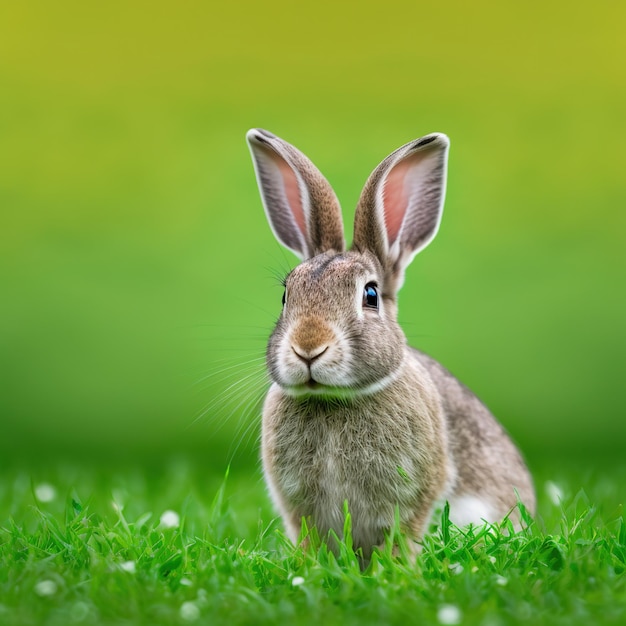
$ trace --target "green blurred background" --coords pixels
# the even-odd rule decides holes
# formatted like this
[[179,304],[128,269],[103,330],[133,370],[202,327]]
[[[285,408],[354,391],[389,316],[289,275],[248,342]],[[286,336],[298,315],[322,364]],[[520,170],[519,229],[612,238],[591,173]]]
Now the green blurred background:
[[438,239],[411,265],[401,297],[401,321],[411,342],[435,356],[482,397],[517,439],[531,463],[568,454],[576,457],[620,455],[626,442],[624,355],[626,351],[625,242],[626,4],[609,2],[581,5],[546,3],[290,2],[4,3],[0,11],[0,448],[2,458],[158,458],[173,454],[199,455],[219,471],[233,458],[240,465],[257,463],[258,401],[264,388],[261,357],[283,294],[277,278],[296,261],[274,241],[264,217],[244,136],[249,127],[269,128],[306,152],[334,185],[350,221],[362,184],[375,165],[400,144],[432,131],[444,131],[452,138],[446,211]]

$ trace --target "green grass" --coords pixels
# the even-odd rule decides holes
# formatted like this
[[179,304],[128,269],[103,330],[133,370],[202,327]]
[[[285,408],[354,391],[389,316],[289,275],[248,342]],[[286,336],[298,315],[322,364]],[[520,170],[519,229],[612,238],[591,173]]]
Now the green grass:
[[[5,624],[309,624],[414,624],[622,624],[626,618],[626,528],[622,515],[620,486],[626,477],[624,463],[600,473],[554,465],[536,472],[540,514],[522,532],[512,534],[508,525],[458,530],[444,519],[426,538],[417,561],[391,554],[391,543],[362,573],[356,555],[343,543],[336,558],[322,545],[305,553],[289,544],[271,510],[257,472],[233,474],[221,485],[207,485],[202,464],[178,461],[153,470],[139,466],[111,469],[56,464],[50,471],[6,468],[0,490],[0,623]],[[170,509],[178,513],[180,525],[168,527],[163,514]]]

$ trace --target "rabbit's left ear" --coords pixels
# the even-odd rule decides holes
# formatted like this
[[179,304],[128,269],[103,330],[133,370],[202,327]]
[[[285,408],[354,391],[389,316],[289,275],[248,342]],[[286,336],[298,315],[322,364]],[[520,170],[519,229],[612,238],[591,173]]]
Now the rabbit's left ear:
[[408,143],[391,154],[373,171],[364,188],[356,210],[353,248],[361,252],[370,251],[379,259],[385,272],[385,289],[391,296],[401,287],[404,277],[404,271],[415,255],[432,241],[438,230],[442,214],[445,194],[447,161],[449,141],[445,134],[434,133]]
[[302,260],[327,252],[342,252],[345,246],[340,206],[335,194],[327,180],[305,155],[287,142],[265,130],[252,128],[246,135],[253,159],[258,184],[267,217],[275,236],[283,245],[291,250]]

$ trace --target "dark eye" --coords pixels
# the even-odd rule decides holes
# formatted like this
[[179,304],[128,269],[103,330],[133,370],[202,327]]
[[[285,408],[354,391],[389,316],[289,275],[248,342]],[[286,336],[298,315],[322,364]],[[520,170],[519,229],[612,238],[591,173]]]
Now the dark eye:
[[286,302],[286,289],[283,293],[282,300],[282,305],[284,306]]
[[379,299],[377,287],[375,283],[369,283],[364,287],[363,296],[363,307],[378,309],[378,299]]

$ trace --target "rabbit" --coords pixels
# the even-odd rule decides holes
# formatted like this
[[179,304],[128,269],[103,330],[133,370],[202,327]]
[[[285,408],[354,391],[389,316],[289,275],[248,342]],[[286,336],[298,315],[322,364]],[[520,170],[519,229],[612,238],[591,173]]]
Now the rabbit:
[[283,519],[288,537],[297,544],[304,517],[324,537],[343,535],[346,501],[351,515],[353,547],[369,560],[374,548],[382,546],[398,515],[401,528],[417,549],[435,509],[448,501],[450,520],[458,526],[500,521],[508,514],[519,527],[518,498],[533,515],[536,506],[532,480],[521,455],[501,425],[475,395],[432,358],[409,346],[397,320],[397,293],[403,284],[405,268],[433,239],[440,224],[444,200],[449,140],[445,134],[433,133],[402,146],[384,159],[367,180],[357,205],[352,248],[346,249],[339,203],[328,181],[304,154],[267,130],[253,129],[246,134],[267,219],[278,241],[302,260],[286,277],[282,311],[268,342],[266,361],[272,383],[263,404],[261,443],[263,468],[269,492]]

